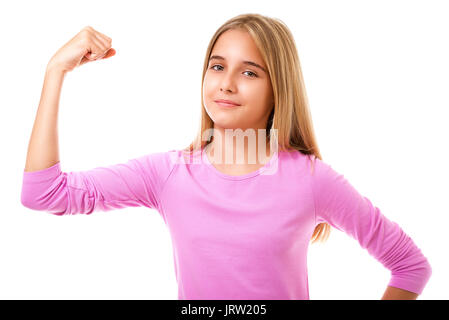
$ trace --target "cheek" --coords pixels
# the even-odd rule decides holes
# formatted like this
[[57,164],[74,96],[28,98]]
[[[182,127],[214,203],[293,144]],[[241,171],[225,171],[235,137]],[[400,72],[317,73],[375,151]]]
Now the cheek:
[[215,108],[214,101],[216,94],[216,90],[214,90],[213,82],[212,79],[205,77],[203,84],[203,97],[202,97],[205,109],[209,116],[210,117],[214,120]]
[[260,112],[264,112],[268,106],[270,100],[270,96],[268,91],[265,85],[259,84],[248,84],[250,85],[242,86],[241,91],[242,95],[247,103],[253,110],[257,109],[259,113]]
[[217,93],[219,91],[219,87],[217,90],[216,84],[217,86],[217,81],[212,78],[214,77],[206,77],[203,84],[203,98],[205,102],[210,101],[211,101],[216,97]]

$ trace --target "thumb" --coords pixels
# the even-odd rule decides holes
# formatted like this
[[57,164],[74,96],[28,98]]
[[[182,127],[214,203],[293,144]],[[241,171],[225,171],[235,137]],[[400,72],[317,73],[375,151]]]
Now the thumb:
[[106,59],[111,57],[115,55],[116,54],[116,50],[113,48],[112,48],[108,50],[106,54],[102,57],[102,59]]

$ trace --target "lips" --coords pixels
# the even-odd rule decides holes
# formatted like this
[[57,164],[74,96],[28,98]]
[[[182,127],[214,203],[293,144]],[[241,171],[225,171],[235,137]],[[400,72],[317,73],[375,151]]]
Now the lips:
[[219,99],[214,101],[221,106],[228,107],[234,107],[239,106],[241,105],[235,102],[230,100]]

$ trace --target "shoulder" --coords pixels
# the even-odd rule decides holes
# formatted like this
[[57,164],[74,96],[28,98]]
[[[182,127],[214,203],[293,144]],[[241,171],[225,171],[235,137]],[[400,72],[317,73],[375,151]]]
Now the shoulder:
[[329,174],[332,168],[329,164],[312,154],[306,154],[298,150],[293,150],[291,151],[286,151],[280,152],[281,163],[285,166],[289,166],[293,167],[297,170],[303,175],[311,177],[320,177]]
[[154,176],[159,176],[164,179],[172,172],[179,160],[180,151],[173,149],[173,150],[148,153],[132,159],[134,161],[139,165],[146,174]]
[[299,151],[288,153],[283,154],[284,162],[291,165],[295,167],[295,171],[303,178],[311,184],[311,186],[317,189],[322,189],[333,185],[337,186],[338,185],[346,180],[344,176],[336,170],[334,168],[330,163],[319,158],[312,154],[306,154]]
[[172,150],[168,151],[165,151],[153,152],[142,155],[138,157],[134,158],[134,160],[138,160],[141,163],[146,164],[150,164],[158,166],[164,166],[170,165],[171,161],[172,163],[176,157],[177,152],[175,151],[177,150]]

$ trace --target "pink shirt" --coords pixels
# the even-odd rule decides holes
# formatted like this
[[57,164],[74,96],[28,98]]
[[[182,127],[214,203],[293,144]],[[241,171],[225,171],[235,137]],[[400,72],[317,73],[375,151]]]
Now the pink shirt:
[[316,159],[312,175],[309,157],[298,151],[280,152],[274,155],[267,164],[258,170],[244,175],[234,176],[222,173],[213,166],[204,152],[197,151],[193,157],[183,161],[181,150],[153,153],[130,160],[125,163],[78,172],[61,172],[60,163],[36,172],[24,172],[21,199],[23,205],[34,210],[43,210],[56,215],[89,214],[95,211],[105,211],[129,207],[143,206],[157,210],[167,226],[171,235],[179,299],[262,299],[270,300],[285,299],[309,299],[307,260],[307,251],[315,225],[325,222],[351,236],[386,268],[391,271],[391,279],[388,285],[421,294],[433,271],[426,258],[408,235],[394,222],[389,220],[365,197],[360,194],[344,177],[323,161]]

